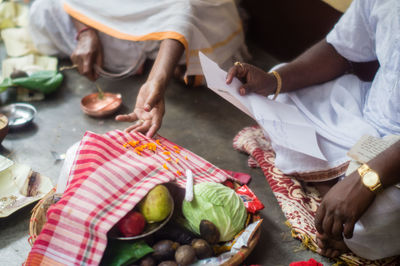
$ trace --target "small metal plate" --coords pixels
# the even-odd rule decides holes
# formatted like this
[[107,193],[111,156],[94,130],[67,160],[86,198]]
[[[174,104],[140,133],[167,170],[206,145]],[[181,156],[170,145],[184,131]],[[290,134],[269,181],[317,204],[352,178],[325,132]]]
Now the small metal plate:
[[144,238],[152,234],[161,229],[164,225],[168,223],[172,216],[174,211],[174,202],[172,198],[170,198],[172,206],[169,216],[167,218],[160,222],[151,223],[147,223],[145,228],[143,232],[139,235],[130,237],[125,237],[120,235],[115,225],[108,233],[108,236],[113,239],[122,240],[135,240]]
[[7,117],[9,121],[9,125],[10,129],[14,129],[23,127],[31,123],[35,116],[37,112],[34,106],[24,103],[14,103],[16,104],[11,104],[0,108],[0,113],[2,113],[7,116]]

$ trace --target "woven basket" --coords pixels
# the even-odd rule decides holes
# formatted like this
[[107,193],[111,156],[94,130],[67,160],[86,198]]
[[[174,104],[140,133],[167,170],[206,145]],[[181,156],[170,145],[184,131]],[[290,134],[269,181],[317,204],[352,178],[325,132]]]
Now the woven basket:
[[[30,236],[28,240],[29,244],[32,246],[47,220],[46,215],[47,211],[50,206],[58,201],[61,195],[59,194],[55,194],[57,188],[54,188],[44,196],[35,206],[32,211],[32,215],[30,220],[29,229],[29,234]],[[249,242],[248,247],[242,247],[239,252],[234,255],[234,256],[221,265],[226,266],[235,266],[239,265],[248,257],[255,247],[259,240],[261,232],[261,228],[260,226],[254,234],[252,238]]]
[[28,239],[29,244],[32,246],[40,232],[41,232],[43,226],[46,222],[47,221],[46,216],[47,211],[51,204],[55,203],[59,199],[61,195],[57,194],[55,194],[57,188],[53,188],[36,204],[32,211],[32,213],[29,226],[29,233],[30,237]]
[[261,231],[260,226],[248,243],[248,247],[243,247],[231,258],[226,262],[221,265],[224,266],[236,266],[241,265],[242,262],[248,257],[255,247],[258,242],[260,237]]

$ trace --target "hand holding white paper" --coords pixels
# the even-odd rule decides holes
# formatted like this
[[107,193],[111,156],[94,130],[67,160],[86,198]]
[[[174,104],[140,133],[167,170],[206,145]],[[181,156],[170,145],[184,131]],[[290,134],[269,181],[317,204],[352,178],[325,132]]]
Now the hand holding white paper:
[[300,113],[297,108],[280,102],[270,100],[267,98],[257,94],[251,94],[242,96],[237,92],[242,83],[235,77],[230,85],[226,84],[226,79],[227,73],[223,70],[214,62],[200,52],[199,55],[201,64],[206,81],[209,88],[257,121],[260,126],[267,132],[272,141],[281,146],[312,156],[326,161],[325,157],[322,153],[317,142],[315,129],[310,124]]

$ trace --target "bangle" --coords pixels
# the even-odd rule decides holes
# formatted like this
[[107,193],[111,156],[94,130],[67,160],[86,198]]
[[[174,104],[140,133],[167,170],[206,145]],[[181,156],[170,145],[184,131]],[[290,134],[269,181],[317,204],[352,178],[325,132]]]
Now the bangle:
[[76,40],[79,40],[80,35],[84,32],[89,30],[93,28],[87,27],[83,27],[85,28],[80,29],[77,33],[75,37]]
[[282,79],[279,73],[275,71],[272,71],[269,73],[273,74],[276,79],[277,83],[277,87],[273,97],[272,100],[275,100],[280,92],[282,87]]

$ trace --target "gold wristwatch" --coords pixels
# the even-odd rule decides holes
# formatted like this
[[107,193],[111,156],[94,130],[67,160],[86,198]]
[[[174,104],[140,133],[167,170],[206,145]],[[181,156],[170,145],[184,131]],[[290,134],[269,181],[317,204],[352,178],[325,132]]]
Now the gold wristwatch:
[[380,181],[380,177],[379,177],[378,173],[371,169],[367,164],[363,164],[358,168],[358,172],[361,178],[363,185],[365,186],[371,191],[375,193],[379,192],[382,188],[382,185]]

